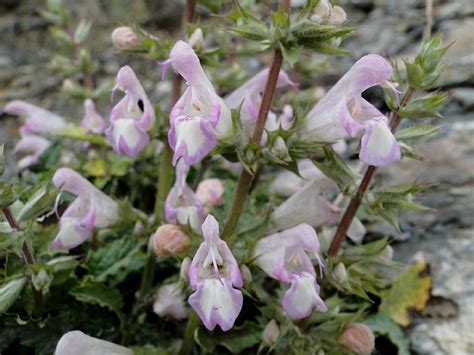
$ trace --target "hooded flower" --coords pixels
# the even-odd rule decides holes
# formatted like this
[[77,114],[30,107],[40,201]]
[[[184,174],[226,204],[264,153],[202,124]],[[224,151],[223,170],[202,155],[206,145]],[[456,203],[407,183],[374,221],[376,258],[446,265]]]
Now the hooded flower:
[[315,255],[318,261],[321,274],[323,265],[318,254],[320,249],[319,243],[316,233],[312,227],[307,224],[300,224],[300,225],[266,237],[260,240],[255,247],[254,254],[256,264],[271,277],[285,283],[290,283],[290,287],[285,293],[282,300],[283,306],[292,319],[299,319],[307,317],[311,314],[314,308],[318,308],[321,311],[326,311],[327,307],[319,295],[319,286],[316,282],[316,273],[311,260],[307,253]]
[[25,122],[20,128],[21,133],[25,134],[32,133],[49,135],[65,129],[68,126],[63,118],[49,111],[21,100],[15,100],[10,102],[5,106],[4,111],[10,114],[19,116],[23,118]]
[[132,350],[122,346],[100,339],[89,336],[78,330],[74,330],[66,333],[61,337],[56,347],[54,354],[57,355],[67,355],[78,354],[87,355],[104,354],[129,355],[133,355]]
[[149,138],[147,131],[153,126],[155,119],[154,110],[143,88],[137,78],[133,70],[128,66],[124,66],[119,71],[117,75],[117,84],[114,90],[119,89],[125,92],[125,96],[116,104],[112,110],[110,117],[110,125],[105,131],[107,138],[117,153],[134,157],[148,144]]
[[187,318],[189,312],[189,308],[186,308],[184,301],[184,296],[182,290],[178,287],[178,283],[172,283],[160,287],[157,292],[153,306],[153,312],[162,317],[168,317],[179,320]]
[[83,243],[93,231],[94,227],[103,228],[107,227],[118,221],[119,217],[119,212],[117,203],[72,169],[66,168],[59,168],[53,176],[53,184],[62,191],[67,191],[77,196],[74,202],[67,208],[61,217],[59,232],[50,247],[62,249],[71,249]]
[[243,305],[243,296],[241,292],[233,287],[239,288],[243,286],[243,282],[240,270],[236,261],[226,243],[219,238],[219,228],[218,223],[212,215],[209,214],[202,226],[202,230],[204,235],[204,241],[200,246],[193,259],[189,269],[189,279],[191,287],[196,290],[189,298],[189,303],[197,313],[208,330],[213,330],[217,324],[225,331],[231,329]]
[[84,115],[81,121],[81,128],[89,132],[97,134],[102,134],[105,127],[105,123],[103,119],[100,115],[96,110],[94,102],[90,99],[86,99],[84,102]]
[[18,161],[17,166],[21,170],[38,163],[39,162],[39,158],[44,151],[50,146],[51,142],[45,138],[35,135],[24,135],[18,143],[14,146],[14,152],[17,153],[26,154]]
[[366,163],[377,166],[387,165],[400,158],[400,148],[388,126],[386,117],[371,104],[362,97],[362,93],[370,87],[387,83],[392,71],[390,64],[383,58],[374,54],[370,54],[363,57],[353,65],[350,69],[314,107],[308,114],[300,132],[300,136],[304,141],[313,142],[335,142],[341,139],[357,135],[360,131],[364,132],[361,143],[360,159]]
[[165,202],[165,216],[168,222],[175,224],[178,223],[182,225],[189,225],[194,229],[200,229],[204,216],[204,208],[194,192],[187,186],[186,181],[187,174],[189,170],[189,166],[181,159],[176,166],[176,179],[175,184],[172,189],[171,189]]
[[[259,113],[262,97],[267,81],[269,73],[269,69],[267,68],[262,70],[249,80],[226,97],[224,102],[232,109],[236,109],[242,104],[240,115],[240,119],[243,126],[250,135],[253,133]],[[293,111],[290,105],[286,105],[281,116],[276,116],[273,112],[269,112],[265,128],[271,132],[279,128],[281,122],[284,129],[287,125],[287,121],[293,119]],[[285,72],[281,70],[276,84],[276,88],[280,88],[289,85],[294,85]]]
[[218,96],[200,64],[199,59],[189,44],[179,40],[172,49],[169,61],[177,72],[186,80],[188,87],[173,108],[170,114],[170,129],[168,135],[170,145],[174,151],[173,162],[175,165],[179,157],[183,157],[187,165],[195,165],[215,147],[218,139],[228,138],[232,133],[231,112],[222,99]]

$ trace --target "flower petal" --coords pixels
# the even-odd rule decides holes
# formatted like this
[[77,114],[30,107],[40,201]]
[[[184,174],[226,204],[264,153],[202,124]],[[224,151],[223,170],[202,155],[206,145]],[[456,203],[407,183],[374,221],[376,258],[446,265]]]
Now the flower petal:
[[243,294],[238,290],[234,289],[230,283],[224,279],[220,280],[214,279],[206,279],[198,285],[197,291],[189,297],[189,303],[199,316],[208,330],[213,330],[218,324],[224,332],[231,329],[236,319],[242,308],[243,302]]
[[111,121],[111,125],[106,131],[107,138],[112,145],[115,151],[119,154],[134,157],[149,143],[149,137],[138,121],[133,119],[119,119]]
[[210,122],[203,117],[197,116],[193,117],[183,116],[179,116],[172,123],[168,136],[170,144],[174,151],[173,164],[176,164],[177,160],[182,156],[187,165],[194,165],[204,158],[215,146],[217,142],[217,139],[212,129]]
[[291,286],[285,294],[282,301],[283,306],[291,318],[296,319],[301,319],[310,316],[314,308],[318,308],[320,311],[325,312],[327,307],[319,295],[319,286],[316,284],[314,276],[308,273],[292,274],[291,282]]
[[366,131],[361,140],[361,148],[359,156],[360,160],[370,165],[381,167],[388,165],[401,158],[400,148],[395,138],[386,123],[381,120],[373,120],[366,123],[365,127]]

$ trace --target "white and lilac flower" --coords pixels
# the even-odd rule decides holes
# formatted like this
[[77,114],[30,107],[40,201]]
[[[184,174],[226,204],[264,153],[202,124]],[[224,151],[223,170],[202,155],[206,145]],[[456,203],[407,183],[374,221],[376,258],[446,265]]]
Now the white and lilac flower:
[[243,282],[240,270],[236,260],[232,254],[226,243],[219,238],[219,226],[217,220],[209,214],[202,226],[202,230],[204,235],[204,241],[200,246],[193,259],[189,269],[189,279],[191,287],[196,291],[189,298],[189,303],[197,313],[208,330],[213,330],[218,324],[224,332],[231,329],[243,305],[243,297],[242,292],[235,288],[239,288],[243,286]]
[[[268,79],[269,69],[267,68],[262,70],[238,88],[228,95],[225,99],[226,104],[232,109],[236,109],[242,104],[240,115],[240,119],[245,130],[251,135],[254,130],[261,104],[262,96]],[[281,124],[282,128],[287,128],[293,119],[293,110],[291,106],[285,105],[282,115],[278,116],[272,112],[269,112],[265,127],[266,130],[271,131],[277,130]],[[276,84],[276,88],[280,88],[289,85],[293,86],[295,85],[289,78],[285,71],[281,70]],[[264,143],[265,138],[261,139]]]
[[170,129],[168,135],[169,142],[174,152],[173,165],[182,156],[187,165],[195,165],[215,147],[217,140],[229,138],[232,134],[231,111],[224,102],[217,94],[202,68],[198,57],[189,44],[179,40],[172,49],[169,61],[177,72],[185,79],[188,86],[184,93],[172,109],[170,115]]
[[100,114],[96,110],[94,102],[90,99],[86,99],[84,102],[84,115],[82,119],[80,124],[81,128],[82,128],[88,132],[91,132],[97,134],[103,134],[105,127],[105,123],[103,119]]
[[147,132],[153,126],[155,119],[155,115],[154,110],[142,86],[138,80],[133,70],[128,66],[124,66],[119,71],[117,75],[117,84],[114,90],[119,89],[125,92],[125,96],[116,104],[112,110],[110,117],[110,125],[105,131],[107,138],[117,153],[134,157],[149,143],[149,136]]
[[65,129],[67,125],[66,121],[60,116],[44,109],[21,100],[12,100],[5,106],[3,111],[23,118],[24,123],[20,128],[20,132],[23,134],[32,134],[50,135]]
[[184,295],[181,288],[178,287],[178,283],[172,283],[160,287],[157,292],[153,305],[153,312],[161,317],[168,317],[179,320],[187,318],[189,313],[189,308],[185,307],[185,302]]
[[127,355],[133,355],[133,351],[125,347],[104,340],[89,336],[78,330],[74,330],[66,333],[61,337],[56,347],[54,354],[57,355],[71,355],[75,354],[90,355],[104,354]]
[[15,145],[14,150],[15,153],[19,153],[25,155],[18,161],[17,165],[20,170],[24,169],[30,166],[37,164],[42,153],[50,146],[51,142],[47,139],[40,136],[28,134],[29,135],[23,135],[20,141]]
[[387,119],[380,111],[362,97],[362,93],[369,88],[378,85],[386,85],[391,75],[392,69],[389,63],[383,58],[374,54],[370,54],[363,57],[354,64],[351,68],[312,109],[307,115],[299,135],[303,141],[334,143],[342,139],[356,136],[359,132],[364,131],[361,143],[360,159],[368,164],[378,166],[385,166],[399,159],[401,155],[400,148],[388,126]]
[[320,272],[322,276],[323,263],[319,256],[320,246],[316,233],[312,227],[307,224],[300,224],[300,225],[266,237],[261,239],[257,244],[254,251],[255,263],[271,277],[285,283],[289,283],[290,287],[285,293],[282,300],[283,307],[292,319],[299,319],[307,317],[311,314],[314,308],[324,312],[327,308],[324,302],[319,295],[319,286],[316,281],[316,273],[311,259],[307,253],[315,256],[319,264]]
[[174,186],[170,191],[165,202],[165,217],[168,222],[174,224],[178,223],[182,225],[188,225],[195,230],[199,230],[204,219],[204,207],[192,189],[186,184],[186,180],[189,169],[184,160],[181,158],[176,167],[176,180]]
[[75,195],[76,199],[65,211],[61,217],[59,222],[60,226],[59,231],[55,239],[50,246],[53,248],[66,249],[71,249],[83,243],[91,234],[95,227],[102,228],[108,227],[118,221],[119,217],[119,209],[117,203],[98,189],[86,179],[70,168],[59,168],[53,176],[53,182],[55,186],[62,191],[66,191]]

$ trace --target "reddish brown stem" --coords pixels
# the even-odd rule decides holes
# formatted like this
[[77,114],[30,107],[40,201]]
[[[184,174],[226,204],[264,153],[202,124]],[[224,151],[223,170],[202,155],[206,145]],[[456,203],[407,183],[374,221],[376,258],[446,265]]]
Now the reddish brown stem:
[[195,13],[196,0],[187,0],[183,14],[183,15],[185,22],[189,23],[193,22],[194,13]]
[[[255,143],[260,144],[261,139],[267,118],[273,99],[276,90],[276,86],[283,61],[282,53],[280,49],[275,49],[272,62],[263,95],[261,105],[259,111],[255,128],[252,139]],[[221,238],[225,239],[232,235],[235,231],[238,223],[251,187],[254,176],[244,169],[240,175],[230,211],[225,225],[222,234]],[[282,0],[279,8],[289,14],[291,1],[289,0]]]
[[[16,220],[11,211],[8,207],[3,207],[2,210],[7,220],[12,229],[19,230],[21,229],[19,224]],[[25,259],[28,264],[33,264],[35,261],[26,241],[24,241],[22,248],[23,253]]]
[[[369,187],[371,181],[376,170],[376,166],[368,166],[368,167],[358,188],[357,191],[352,198],[345,212],[337,229],[328,251],[328,255],[333,256],[337,255],[340,248],[347,235],[347,232],[354,218]],[[398,111],[394,113],[390,123],[390,128],[393,134],[395,133],[400,123],[401,119],[399,112],[400,109],[406,106],[414,93],[414,89],[409,88],[401,102]]]

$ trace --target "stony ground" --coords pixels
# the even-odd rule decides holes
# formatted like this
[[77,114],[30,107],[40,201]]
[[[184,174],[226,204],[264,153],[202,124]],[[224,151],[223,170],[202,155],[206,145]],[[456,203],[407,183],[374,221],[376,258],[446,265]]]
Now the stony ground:
[[[443,126],[440,137],[422,147],[424,162],[405,160],[380,172],[377,179],[389,183],[400,183],[414,181],[440,184],[424,195],[422,202],[434,209],[426,213],[404,213],[401,219],[401,234],[384,224],[370,225],[370,231],[389,235],[394,238],[395,258],[406,263],[415,258],[423,258],[430,264],[433,281],[433,295],[438,296],[434,301],[429,318],[419,316],[408,331],[412,349],[418,354],[474,354],[474,190],[474,3],[470,0],[434,0],[433,31],[440,31],[448,42],[455,41],[448,55],[450,68],[439,84],[452,96],[450,102],[443,112],[445,118],[437,122]],[[0,6],[0,107],[13,98],[28,100],[78,119],[83,114],[57,95],[57,87],[61,85],[61,78],[45,69],[45,64],[55,47],[47,32],[47,25],[38,15],[39,1],[2,0]],[[424,2],[415,0],[347,0],[337,2],[346,8],[350,23],[358,26],[358,34],[344,44],[346,48],[353,50],[356,58],[371,51],[396,58],[409,57],[416,51],[423,32],[425,19]],[[155,1],[135,1],[131,9],[128,1],[101,2],[86,0],[74,5],[76,15],[91,18],[100,30],[94,33],[93,40],[101,43],[114,26],[130,23],[131,19],[137,19],[148,28],[172,27],[179,17],[177,9],[181,6],[179,2]],[[127,59],[109,46],[98,54],[99,67],[98,78],[111,77]],[[146,89],[155,100],[167,88],[158,84],[160,72],[154,64],[137,62],[134,66],[147,73]],[[0,124],[0,138],[10,149],[15,139],[15,121],[1,119]],[[350,60],[342,60],[333,67],[335,71],[343,72],[350,64]]]

